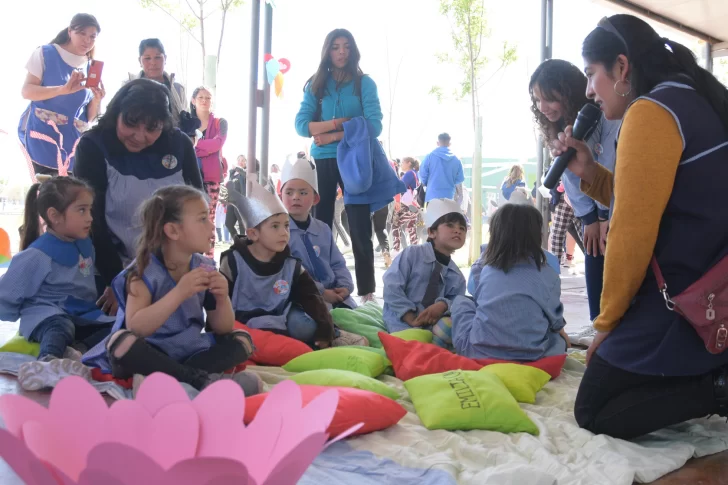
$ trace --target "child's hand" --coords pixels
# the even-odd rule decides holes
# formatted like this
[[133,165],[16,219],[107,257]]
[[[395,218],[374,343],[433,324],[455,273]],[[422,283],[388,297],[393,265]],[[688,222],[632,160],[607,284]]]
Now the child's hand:
[[[176,288],[180,293],[184,301],[185,300],[200,292],[208,289],[210,285],[211,273],[202,267],[198,267],[184,275],[177,284]],[[225,292],[227,295],[227,288]]]
[[322,134],[316,135],[312,138],[314,138],[314,142],[317,146],[321,146],[330,144],[337,140],[333,133],[324,133]]
[[568,349],[572,347],[570,340],[567,333],[566,333],[564,328],[563,328],[559,331],[559,335],[565,340],[566,344],[566,348]]
[[229,295],[229,287],[227,279],[219,272],[215,270],[208,273],[210,279],[208,288],[211,294],[218,300],[227,298]]
[[334,304],[341,303],[343,300],[335,290],[331,289],[325,289],[322,295],[325,301],[330,304]]
[[331,343],[328,341],[316,341],[315,344],[319,349],[324,349],[330,347]]
[[409,325],[413,327],[416,326],[415,323],[417,317],[415,313],[411,311],[408,311],[402,318],[403,321]]
[[334,288],[334,290],[341,298],[342,302],[348,298],[350,294],[350,291],[346,288]]
[[417,317],[414,322],[414,326],[420,327],[425,326],[434,325],[442,316],[447,310],[447,304],[443,302],[437,302],[427,308],[420,313]]

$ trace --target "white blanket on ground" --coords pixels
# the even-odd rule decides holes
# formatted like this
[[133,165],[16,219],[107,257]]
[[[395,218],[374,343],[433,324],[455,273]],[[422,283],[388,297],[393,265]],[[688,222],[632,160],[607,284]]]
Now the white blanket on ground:
[[[560,377],[550,382],[538,393],[535,405],[520,405],[539,428],[541,434],[536,437],[525,433],[509,434],[486,431],[429,431],[422,424],[401,380],[384,375],[379,379],[399,391],[403,398],[398,401],[409,411],[398,425],[386,430],[346,440],[354,450],[368,451],[378,457],[390,459],[402,466],[415,469],[437,469],[445,471],[461,484],[470,485],[630,485],[635,481],[646,484],[682,467],[690,458],[711,455],[728,449],[728,426],[722,418],[698,419],[656,432],[631,442],[593,434],[578,427],[573,416],[573,408],[578,386],[586,367],[570,356]],[[292,374],[276,367],[248,367],[261,377],[269,388]],[[0,353],[0,372],[14,374],[20,364],[30,359],[18,354]],[[117,399],[130,397],[131,393],[112,383],[93,383],[97,388]],[[349,485],[357,485],[354,478]]]

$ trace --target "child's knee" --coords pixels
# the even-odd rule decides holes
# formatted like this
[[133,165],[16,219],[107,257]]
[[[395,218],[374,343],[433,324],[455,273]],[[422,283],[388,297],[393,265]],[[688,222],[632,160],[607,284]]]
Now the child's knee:
[[232,333],[233,338],[245,349],[248,356],[249,356],[254,352],[255,348],[253,343],[252,338],[249,333],[242,330],[234,330]]
[[449,317],[441,317],[438,321],[432,328],[433,336],[433,342],[434,344],[452,351],[452,319]]
[[301,341],[308,342],[313,340],[317,327],[315,320],[303,311],[298,309],[292,309],[289,313],[287,320],[287,326],[288,332],[291,337]]
[[129,330],[121,330],[111,335],[111,336],[107,345],[107,349],[111,354],[114,357],[118,359],[124,356],[130,349],[137,339]]

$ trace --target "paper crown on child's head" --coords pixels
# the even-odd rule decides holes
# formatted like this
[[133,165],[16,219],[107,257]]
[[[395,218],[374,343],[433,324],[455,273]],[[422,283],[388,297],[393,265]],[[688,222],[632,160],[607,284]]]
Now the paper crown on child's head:
[[446,215],[452,213],[463,215],[463,211],[458,203],[451,199],[446,199],[443,198],[439,199],[434,199],[427,203],[427,204],[424,216],[424,220],[426,228],[431,228],[437,220]]
[[228,203],[236,207],[240,213],[247,228],[254,228],[271,216],[282,213],[288,213],[282,202],[278,196],[268,191],[256,181],[251,181],[252,186],[251,193],[244,195],[235,190],[229,181],[227,186],[228,196]]
[[512,193],[510,199],[506,202],[512,204],[527,205],[534,206],[531,195],[525,187],[516,187]]
[[292,179],[299,179],[305,181],[318,193],[318,187],[316,167],[314,163],[304,158],[300,158],[292,163],[287,160],[284,164],[282,171],[281,182],[282,186]]

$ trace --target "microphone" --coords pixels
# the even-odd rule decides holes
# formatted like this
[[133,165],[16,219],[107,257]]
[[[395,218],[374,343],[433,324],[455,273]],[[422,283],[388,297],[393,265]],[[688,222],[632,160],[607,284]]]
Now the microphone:
[[[578,114],[573,127],[572,137],[578,140],[582,141],[588,138],[594,131],[602,115],[601,110],[594,104],[589,103],[584,105]],[[555,159],[546,176],[543,181],[543,186],[549,189],[553,189],[558,183],[569,162],[576,153],[575,149],[571,147]]]

